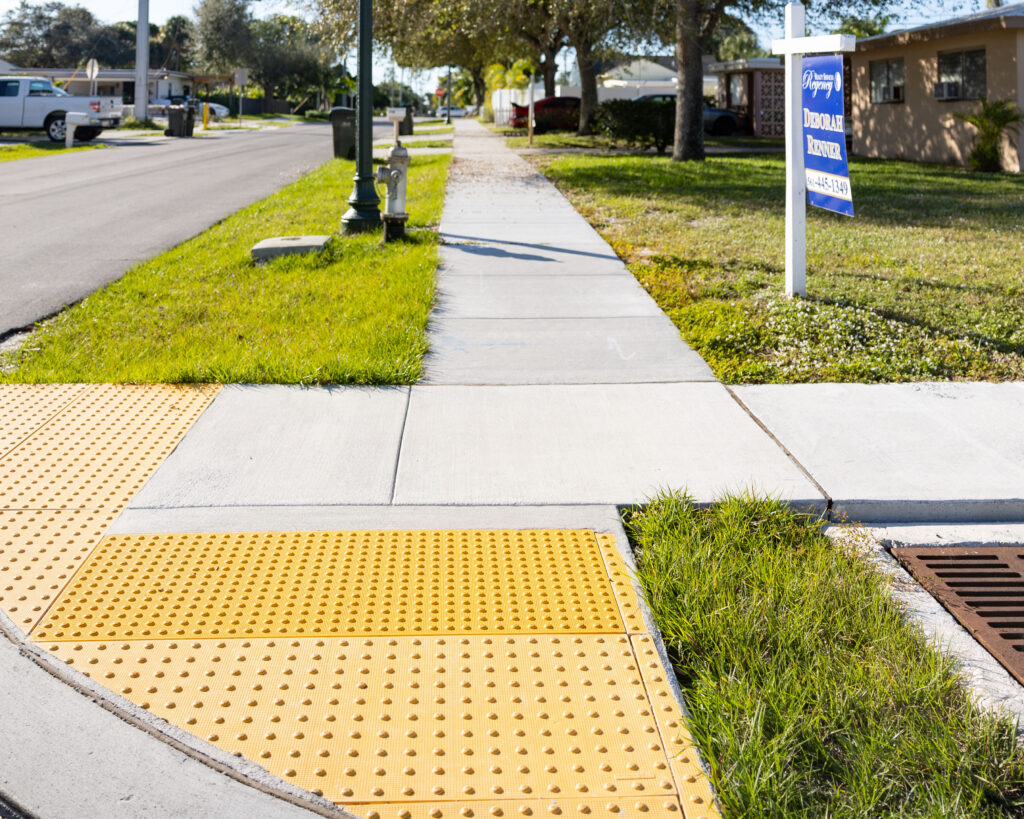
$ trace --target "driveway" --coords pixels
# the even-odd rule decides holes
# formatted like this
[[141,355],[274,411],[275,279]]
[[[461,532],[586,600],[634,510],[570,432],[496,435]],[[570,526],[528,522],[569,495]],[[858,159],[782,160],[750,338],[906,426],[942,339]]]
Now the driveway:
[[[111,147],[0,164],[0,236],[4,237],[0,257],[0,336],[58,311],[120,276],[133,265],[178,244],[244,206],[266,196],[333,157],[329,124],[305,124],[289,127],[237,132],[215,131],[194,139],[126,138],[105,134],[100,140],[112,143]],[[351,189],[337,190],[339,221]],[[382,123],[374,132],[389,132]]]

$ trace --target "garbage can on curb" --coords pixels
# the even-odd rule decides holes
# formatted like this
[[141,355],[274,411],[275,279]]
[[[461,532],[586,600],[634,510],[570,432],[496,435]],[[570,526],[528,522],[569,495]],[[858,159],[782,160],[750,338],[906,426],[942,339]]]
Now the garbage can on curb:
[[404,119],[399,124],[399,136],[406,136],[413,135],[413,110],[411,105],[406,107],[406,114]]
[[195,119],[195,111],[192,107],[188,107],[185,112],[184,131],[183,136],[192,137],[194,133]]
[[348,107],[333,107],[330,112],[330,120],[332,125],[334,156],[338,158],[342,158],[351,160],[355,159],[355,109]]
[[185,137],[185,124],[186,112],[184,106],[168,106],[168,128],[165,132],[165,136],[180,137]]

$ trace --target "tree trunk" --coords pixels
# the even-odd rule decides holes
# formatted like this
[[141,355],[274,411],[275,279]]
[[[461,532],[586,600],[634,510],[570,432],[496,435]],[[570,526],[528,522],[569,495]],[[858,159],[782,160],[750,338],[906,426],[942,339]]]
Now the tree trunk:
[[543,61],[542,66],[545,96],[550,97],[555,95],[556,91],[557,51],[550,47],[545,47],[543,51]]
[[573,44],[577,53],[577,62],[581,83],[581,99],[578,135],[592,134],[594,116],[598,102],[598,95],[592,44],[586,33],[580,36],[573,38]]
[[700,45],[700,22],[697,0],[676,0],[676,38],[675,53],[677,65],[677,92],[674,145],[672,157],[673,161],[701,161],[705,160],[703,120],[703,76],[702,49]]
[[486,84],[483,72],[483,69],[472,69],[471,72],[474,97],[474,103],[478,110],[482,112],[486,99]]

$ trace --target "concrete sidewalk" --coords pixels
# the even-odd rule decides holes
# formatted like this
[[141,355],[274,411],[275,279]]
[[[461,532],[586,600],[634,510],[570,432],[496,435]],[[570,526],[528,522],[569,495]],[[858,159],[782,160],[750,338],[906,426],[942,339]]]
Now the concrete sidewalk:
[[239,519],[238,509],[254,509],[263,525],[289,524],[305,514],[332,526],[364,518],[362,507],[604,505],[639,504],[662,488],[685,488],[700,502],[747,489],[767,493],[832,516],[869,523],[1024,520],[1024,384],[809,385],[728,387],[721,385],[602,239],[547,180],[476,121],[459,121],[441,231],[445,240],[424,381],[412,387],[313,389],[228,386],[117,522],[120,531],[175,531],[197,519],[212,527]]
[[[686,489],[699,502],[749,488],[827,515],[877,522],[1024,520],[1024,384],[821,385],[731,388],[721,385],[604,242],[545,178],[474,121],[458,121],[442,230],[445,242],[424,381],[412,387],[364,388],[102,386],[7,387],[0,395],[0,624],[16,643],[0,684],[13,701],[39,696],[38,708],[5,711],[3,736],[25,738],[56,708],[66,722],[59,784],[39,742],[17,767],[6,758],[25,751],[0,744],[0,792],[39,815],[76,815],[67,795],[96,789],[90,814],[201,816],[204,798],[216,816],[293,815],[307,792],[306,808],[330,815],[336,802],[366,819],[567,814],[709,817],[715,814],[660,640],[628,576],[632,559],[617,510],[667,488]],[[192,773],[199,761],[263,789]],[[169,765],[176,773],[144,800],[147,787]],[[105,718],[94,701],[146,732]]]

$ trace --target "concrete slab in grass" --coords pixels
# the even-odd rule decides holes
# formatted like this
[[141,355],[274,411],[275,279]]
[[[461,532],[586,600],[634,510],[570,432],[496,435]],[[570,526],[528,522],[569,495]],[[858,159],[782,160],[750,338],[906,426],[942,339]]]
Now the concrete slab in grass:
[[548,384],[631,383],[714,380],[713,374],[700,356],[681,340],[677,329],[665,315],[648,317],[592,319],[469,319],[437,317],[429,325],[431,348],[424,361],[424,384]]
[[299,255],[323,252],[332,236],[328,235],[301,235],[293,236],[274,237],[262,240],[251,248],[251,257],[256,263],[265,262],[280,256]]
[[826,502],[804,475],[734,401],[723,386],[710,383],[630,385],[459,387],[413,387],[396,484],[395,504],[625,504],[642,502],[664,488],[687,489],[698,501],[711,501],[724,492],[751,489],[822,509]]
[[625,273],[625,267],[620,259],[603,243],[588,242],[572,246],[564,243],[550,244],[527,242],[495,242],[482,235],[460,234],[447,237],[453,243],[442,245],[441,252],[443,276],[464,275],[604,275]]
[[409,388],[308,388],[281,386],[227,386],[132,502],[132,508],[154,508],[300,504],[389,503]]
[[462,318],[591,318],[645,316],[662,316],[662,311],[631,275],[625,273],[597,276],[519,275],[495,275],[481,272],[476,276],[441,276],[433,315],[440,318],[451,316]]
[[875,385],[839,384],[734,387],[734,392],[825,489],[834,501],[834,515],[864,522],[965,521],[1024,520],[1024,384],[979,384],[947,383]]

